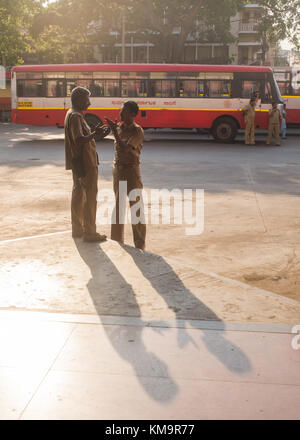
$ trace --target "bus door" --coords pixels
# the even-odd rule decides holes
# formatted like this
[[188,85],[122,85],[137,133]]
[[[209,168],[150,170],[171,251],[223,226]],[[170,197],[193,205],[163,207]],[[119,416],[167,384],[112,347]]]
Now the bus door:
[[264,82],[263,77],[260,72],[235,72],[235,95],[237,95],[239,99],[239,108],[242,109],[247,105],[252,97],[258,97],[258,104],[256,108],[256,117],[255,119],[257,129],[262,126],[262,121],[261,123],[263,106],[262,104],[264,91]]

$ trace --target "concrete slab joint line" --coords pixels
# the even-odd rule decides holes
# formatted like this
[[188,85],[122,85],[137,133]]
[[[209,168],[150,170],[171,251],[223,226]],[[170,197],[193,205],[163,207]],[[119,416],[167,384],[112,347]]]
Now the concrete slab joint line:
[[251,172],[250,164],[248,164],[244,166],[247,175],[250,183],[253,188],[253,190],[256,202],[257,208],[259,212],[264,228],[264,232],[267,233],[269,233],[268,232],[264,218],[260,205],[258,199],[257,193],[255,189],[255,184],[252,173]]
[[72,324],[69,334],[63,342],[60,348],[57,352],[56,355],[43,376],[36,387],[31,396],[21,411],[19,415],[18,420],[21,420],[25,412],[35,397],[42,385],[44,383],[56,362],[62,352],[70,339],[76,327],[76,326]]
[[151,319],[143,319],[139,318],[109,315],[71,314],[50,312],[10,310],[0,310],[0,321],[5,321],[10,322],[15,319],[18,322],[44,322],[65,323],[77,325],[122,326],[156,328],[169,328],[219,331],[242,332],[276,333],[285,334],[291,334],[292,326],[284,324],[272,324],[256,323],[230,322],[216,321],[194,320],[192,324],[183,320],[178,319],[174,320],[166,319],[161,320]]
[[19,241],[42,238],[47,237],[65,234],[67,233],[71,233],[71,230],[65,230],[67,231],[53,232],[55,233],[44,234],[33,236],[22,237],[13,239],[4,240],[0,241],[0,245],[2,245]]

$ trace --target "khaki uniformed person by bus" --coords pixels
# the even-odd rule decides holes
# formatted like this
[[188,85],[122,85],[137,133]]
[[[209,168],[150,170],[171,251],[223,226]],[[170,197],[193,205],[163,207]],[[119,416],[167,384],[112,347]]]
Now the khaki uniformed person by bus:
[[[98,181],[98,156],[96,150],[95,135],[103,135],[109,127],[97,126],[95,131],[91,132],[90,128],[86,122],[83,113],[90,105],[90,94],[89,90],[81,87],[76,87],[71,93],[72,108],[67,112],[65,120],[65,146],[66,168],[68,170],[72,169],[73,181],[71,208],[72,236],[75,238],[83,237],[84,241],[91,242],[98,242],[106,239],[106,236],[96,232],[96,215],[97,203]],[[78,177],[75,167],[72,163],[72,158],[79,158],[85,171],[85,177]]]
[[[122,218],[124,212],[124,208],[121,204],[121,199],[119,181],[127,182],[127,196],[134,189],[143,190],[140,167],[140,155],[143,144],[144,136],[143,129],[135,123],[135,117],[137,116],[139,109],[138,105],[133,101],[126,101],[123,106],[120,113],[121,123],[114,122],[107,118],[105,118],[112,131],[115,138],[114,146],[115,152],[113,171],[113,185],[116,201],[115,213],[116,217],[112,223],[111,228],[111,239],[124,243],[124,219],[120,218],[120,211]],[[144,219],[143,201],[138,198],[134,201],[130,201],[131,209],[138,201],[142,209],[137,211],[136,215],[140,221],[136,224],[132,224],[133,235],[135,247],[144,250],[145,248],[146,227]]]
[[276,146],[280,146],[280,131],[281,121],[282,117],[280,111],[277,106],[277,102],[273,102],[272,105],[272,109],[269,110],[269,125],[268,130],[267,145],[270,145],[273,135],[274,134]]
[[248,104],[242,109],[245,123],[245,144],[248,145],[255,145],[255,114],[256,98],[251,98],[249,104]]

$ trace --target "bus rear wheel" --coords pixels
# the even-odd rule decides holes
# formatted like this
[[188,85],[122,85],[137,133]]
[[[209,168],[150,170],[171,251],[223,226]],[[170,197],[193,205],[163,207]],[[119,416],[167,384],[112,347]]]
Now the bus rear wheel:
[[[91,130],[92,131],[94,131],[96,126],[99,124],[103,125],[103,121],[97,116],[93,114],[85,114],[85,119]],[[103,136],[95,136],[95,140],[98,141],[99,141],[108,135],[110,133],[107,133]]]
[[238,128],[236,123],[233,119],[225,117],[224,117],[217,119],[213,125],[212,130],[212,134],[215,140],[223,142],[229,142],[234,140],[237,134]]

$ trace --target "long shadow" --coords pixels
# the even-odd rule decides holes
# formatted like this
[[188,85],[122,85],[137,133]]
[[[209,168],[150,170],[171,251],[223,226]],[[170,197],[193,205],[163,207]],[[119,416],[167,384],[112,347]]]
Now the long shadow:
[[[133,262],[174,313],[178,324],[178,344],[181,349],[190,343],[197,346],[190,333],[187,329],[187,324],[191,327],[198,328],[195,320],[219,321],[219,330],[213,332],[202,328],[203,340],[207,350],[211,353],[232,373],[240,375],[251,371],[252,365],[246,354],[236,345],[227,339],[224,331],[226,326],[219,317],[187,288],[168,263],[160,256],[159,269],[160,276],[154,276],[149,263],[147,253],[140,253],[134,248],[124,245],[120,245],[131,257]],[[75,240],[76,246],[80,255],[89,268],[92,276],[87,286],[97,312],[100,317],[105,315],[141,317],[139,305],[133,288],[120,273],[112,261],[98,244],[88,244]],[[178,392],[178,387],[169,374],[167,365],[153,353],[147,350],[142,337],[144,326],[136,326],[133,331],[131,326],[122,326],[122,333],[114,326],[107,325],[103,322],[107,337],[115,350],[123,359],[131,365],[138,380],[150,397],[157,401],[166,402],[173,400]],[[153,386],[153,382],[142,378],[146,376],[167,378],[169,382],[166,392],[162,394],[157,387]],[[181,293],[174,295],[174,287]],[[157,374],[152,376],[153,369]],[[162,326],[158,322],[157,329]],[[134,342],[131,346],[128,342]]]
[[[208,307],[193,294],[184,284],[168,263],[161,256],[159,264],[159,276],[154,275],[153,271],[149,271],[149,265],[147,265],[147,252],[143,257],[132,247],[126,245],[120,244],[123,248],[132,258],[134,263],[156,291],[163,299],[167,305],[175,314],[176,320],[180,321],[180,325],[178,331],[178,343],[181,348],[190,343],[196,345],[189,333],[186,330],[186,323],[193,327],[198,328],[196,324],[197,320],[219,321],[221,330],[213,331],[202,329],[203,335],[203,340],[208,350],[229,370],[236,374],[243,374],[251,371],[252,367],[251,362],[245,353],[237,346],[227,339],[224,332],[225,328],[224,322]],[[177,292],[175,295],[172,286]]]
[[[98,244],[87,244],[79,240],[75,240],[76,246],[81,257],[90,269],[92,276],[87,285],[88,290],[98,314],[100,317],[104,315],[124,316],[124,305],[126,306],[127,312],[127,316],[136,317],[141,317],[140,309],[133,288],[124,278],[110,259]],[[136,326],[133,331],[131,326],[122,326],[122,333],[114,326],[106,325],[104,323],[103,327],[110,342],[117,353],[127,362],[131,365],[135,372],[135,374],[141,385],[152,399],[162,402],[167,402],[174,399],[178,391],[178,387],[169,374],[167,365],[153,353],[147,350],[142,338],[143,326]],[[159,388],[153,385],[153,381],[148,381],[144,376],[158,377],[152,374],[153,370],[161,377],[168,379],[168,384],[163,394]]]

